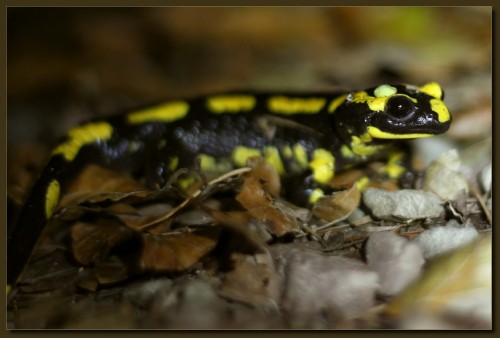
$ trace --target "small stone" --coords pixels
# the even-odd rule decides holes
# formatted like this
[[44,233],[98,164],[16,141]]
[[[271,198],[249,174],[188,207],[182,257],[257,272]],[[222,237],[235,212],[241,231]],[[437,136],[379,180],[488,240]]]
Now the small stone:
[[460,227],[455,220],[450,220],[446,226],[438,227],[422,232],[415,240],[421,248],[426,260],[430,259],[434,257],[450,251],[466,244],[474,240],[479,235],[476,229],[469,227]]
[[405,221],[419,219],[439,217],[443,210],[442,202],[434,193],[417,190],[404,189],[397,191],[389,191],[381,189],[369,188],[363,193],[363,200],[366,206],[372,211],[373,215],[379,219],[394,221]]
[[460,171],[460,159],[457,150],[453,149],[442,155],[436,160],[429,165],[424,174],[423,190],[433,192],[444,200],[454,200],[464,193],[468,193],[469,190],[467,181]]
[[398,293],[419,276],[423,265],[425,261],[421,249],[417,244],[407,240],[389,231],[384,231],[371,234],[367,242],[366,249],[366,255],[368,266],[378,273],[380,280],[380,286],[379,294],[386,296],[391,296]]
[[375,296],[379,286],[377,274],[366,266],[362,261],[336,256],[326,256],[305,251],[296,251],[288,254],[286,269],[286,288],[283,299],[283,307],[290,319],[290,325],[294,328],[320,329],[329,327],[329,323],[344,319],[354,318],[361,315],[375,305]]

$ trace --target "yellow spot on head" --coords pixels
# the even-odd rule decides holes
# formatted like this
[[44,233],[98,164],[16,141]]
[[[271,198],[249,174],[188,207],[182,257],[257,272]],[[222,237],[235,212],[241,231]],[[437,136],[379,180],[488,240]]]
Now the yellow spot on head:
[[87,144],[90,144],[99,141],[103,141],[108,139],[111,137],[113,129],[109,123],[105,122],[98,122],[94,123],[90,123],[79,126],[72,129],[68,132],[68,140],[62,143],[53,150],[52,155],[62,154],[67,161],[72,161],[77,155],[81,147]]
[[264,148],[264,152],[263,150],[265,160],[269,163],[276,169],[277,173],[281,175],[285,173],[285,171],[278,149],[272,146],[271,146]]
[[310,98],[292,97],[280,96],[276,96],[270,98],[268,102],[268,109],[272,112],[282,114],[313,114],[319,112],[324,106],[327,99],[314,97]]
[[207,98],[206,104],[208,109],[214,113],[236,113],[244,111],[250,111],[255,107],[256,101],[255,97],[247,95],[220,95],[218,96],[212,96]]
[[383,111],[385,108],[388,98],[389,97],[379,97],[379,98],[368,95],[365,91],[359,91],[361,92],[357,92],[353,95],[352,102],[357,103],[366,103],[372,111]]
[[313,190],[309,196],[309,203],[313,203],[317,202],[318,199],[324,196],[324,194],[323,190],[317,188]]
[[437,99],[431,99],[430,101],[431,109],[438,114],[438,122],[443,123],[449,121],[451,117],[449,112],[446,106],[441,100]]
[[378,86],[374,91],[374,96],[378,98],[391,96],[397,93],[397,89],[395,87],[385,84]]
[[313,173],[314,180],[320,183],[325,184],[329,182],[334,176],[335,164],[335,159],[331,152],[325,149],[320,148],[314,150],[311,161],[309,165]]
[[231,157],[234,164],[238,167],[244,167],[248,158],[254,156],[261,156],[261,153],[259,149],[242,146],[238,146],[234,148],[234,149]]
[[431,82],[429,83],[422,85],[424,86],[419,87],[420,92],[426,93],[427,94],[437,99],[441,100],[443,97],[443,92],[441,87],[435,82]]
[[138,124],[150,122],[170,122],[175,121],[181,119],[187,115],[189,108],[188,102],[183,101],[173,101],[155,106],[134,112],[128,114],[127,118],[129,123],[134,124]]
[[60,185],[58,181],[56,180],[52,180],[48,186],[45,198],[45,213],[46,219],[50,219],[59,201],[60,193]]
[[381,139],[403,139],[424,138],[433,136],[435,136],[431,134],[419,133],[397,134],[382,131],[378,128],[373,126],[368,126],[367,128],[367,132],[371,137]]
[[348,95],[344,95],[332,100],[328,108],[328,112],[332,113],[346,100],[347,96]]

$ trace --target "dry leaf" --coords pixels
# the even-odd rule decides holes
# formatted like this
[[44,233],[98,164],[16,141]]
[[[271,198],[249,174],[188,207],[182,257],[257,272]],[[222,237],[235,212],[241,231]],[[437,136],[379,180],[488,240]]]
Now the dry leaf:
[[265,223],[269,232],[274,235],[279,237],[291,232],[291,231],[299,229],[299,225],[297,221],[274,206],[270,197],[263,189],[259,179],[252,176],[246,176],[242,187],[240,193],[236,196],[236,200],[240,202],[248,211],[249,214],[254,218]]
[[247,160],[247,165],[253,169],[249,174],[263,181],[262,186],[263,190],[275,197],[279,196],[281,188],[281,182],[280,177],[275,168],[271,164],[261,157],[252,157]]
[[325,220],[329,222],[338,221],[345,219],[357,208],[360,202],[361,194],[356,185],[352,185],[351,189],[338,192],[335,193],[330,196],[321,197],[313,206],[312,212],[315,217]]
[[97,263],[103,260],[113,248],[124,241],[132,238],[137,233],[125,226],[117,219],[108,217],[102,217],[91,223],[83,222],[79,222],[74,225],[71,230],[72,247],[73,255],[78,262],[84,265],[88,265]]
[[140,265],[144,270],[161,271],[182,271],[187,269],[196,263],[216,246],[220,233],[220,228],[214,227],[202,227],[202,228],[180,232],[170,233],[162,235],[157,235],[143,234],[143,249],[140,258]]

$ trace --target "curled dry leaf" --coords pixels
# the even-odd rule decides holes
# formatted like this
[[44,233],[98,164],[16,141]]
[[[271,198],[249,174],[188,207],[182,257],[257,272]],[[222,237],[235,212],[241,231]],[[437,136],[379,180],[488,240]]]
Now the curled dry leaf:
[[196,229],[191,229],[186,231],[157,235],[143,234],[143,248],[140,258],[140,265],[142,269],[152,271],[182,271],[194,265],[201,258],[210,252],[217,244],[220,233],[220,229],[216,227],[204,227]]
[[330,196],[326,196],[319,199],[313,206],[312,212],[315,217],[325,220],[329,222],[340,221],[348,217],[358,206],[360,202],[361,194],[355,183],[351,188],[352,189],[336,192]]
[[240,202],[242,206],[246,208],[250,216],[265,223],[269,232],[276,236],[282,236],[294,230],[299,230],[299,225],[296,219],[286,214],[274,206],[271,197],[265,192],[259,179],[253,176],[247,175],[241,188],[240,193],[236,196],[236,200]]

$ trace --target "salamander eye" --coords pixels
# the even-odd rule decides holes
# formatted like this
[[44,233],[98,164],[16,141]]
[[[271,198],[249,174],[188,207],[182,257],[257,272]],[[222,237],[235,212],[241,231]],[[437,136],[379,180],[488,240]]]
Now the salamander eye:
[[407,96],[397,95],[390,98],[389,99],[386,106],[385,112],[391,116],[398,119],[402,119],[407,117],[411,115],[414,111],[415,105]]

